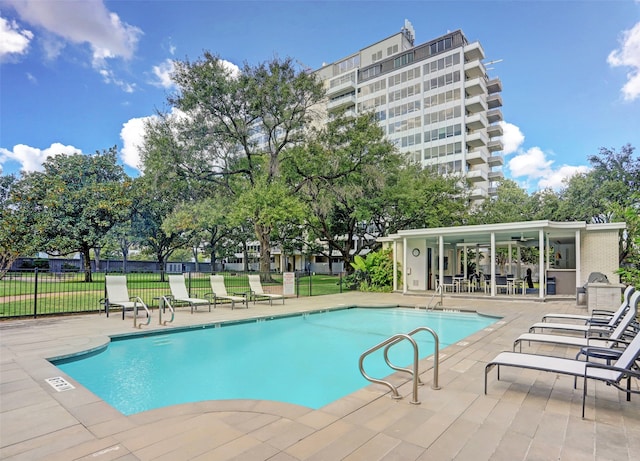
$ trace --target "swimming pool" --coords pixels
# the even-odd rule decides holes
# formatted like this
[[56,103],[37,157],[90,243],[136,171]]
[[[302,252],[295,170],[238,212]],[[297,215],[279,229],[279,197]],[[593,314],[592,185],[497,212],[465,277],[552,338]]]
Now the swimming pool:
[[[369,384],[359,372],[358,359],[364,351],[397,333],[406,333],[419,326],[428,326],[438,333],[441,348],[454,343],[494,323],[497,318],[465,313],[448,313],[397,308],[350,308],[267,320],[263,319],[220,327],[205,327],[169,333],[111,339],[109,346],[98,352],[52,362],[66,373],[124,414],[128,415],[169,405],[206,400],[241,399],[261,399],[281,401],[302,405],[316,409],[345,396]],[[383,377],[393,373],[384,362],[381,352],[366,358],[365,369],[370,376]],[[392,347],[389,356],[392,363],[406,367],[412,360],[412,350],[406,342]],[[421,359],[433,354],[433,340],[429,334],[416,334]]]

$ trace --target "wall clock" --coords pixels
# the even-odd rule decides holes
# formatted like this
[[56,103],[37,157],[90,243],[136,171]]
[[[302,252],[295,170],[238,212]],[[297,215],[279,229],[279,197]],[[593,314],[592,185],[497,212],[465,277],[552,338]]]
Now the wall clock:
[[416,248],[415,247],[412,251],[412,255],[415,257],[418,257],[420,254],[420,249]]

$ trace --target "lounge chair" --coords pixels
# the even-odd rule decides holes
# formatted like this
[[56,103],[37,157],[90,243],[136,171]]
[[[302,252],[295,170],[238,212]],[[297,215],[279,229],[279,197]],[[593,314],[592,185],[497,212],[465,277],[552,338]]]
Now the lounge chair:
[[106,275],[105,278],[106,291],[107,297],[100,301],[104,303],[105,311],[108,318],[109,310],[112,306],[122,307],[122,318],[125,319],[125,312],[127,309],[131,309],[135,311],[138,307],[142,307],[146,313],[148,320],[147,325],[150,320],[150,314],[146,305],[140,297],[130,297],[128,292],[126,275]]
[[565,314],[561,313],[550,313],[543,316],[542,322],[545,322],[549,319],[568,320],[586,323],[606,323],[613,317],[621,318],[629,305],[629,301],[635,290],[634,285],[629,285],[625,290],[623,296],[623,300],[619,308],[615,311],[594,309],[590,315]]
[[207,305],[210,313],[211,309],[211,303],[209,299],[191,298],[187,290],[184,275],[180,274],[181,275],[169,275],[169,282],[172,298],[176,304],[189,304],[192,313],[199,305]]
[[283,305],[285,301],[285,296],[279,294],[265,293],[262,286],[259,275],[255,274],[253,275],[248,275],[249,283],[251,291],[251,297],[255,303],[258,297],[264,300],[268,299],[271,306],[274,299],[282,299]]
[[597,346],[610,348],[617,347],[624,347],[629,341],[629,336],[634,336],[638,334],[639,328],[636,319],[637,306],[640,300],[640,292],[635,292],[631,298],[630,303],[631,307],[627,309],[625,316],[620,320],[612,332],[608,336],[584,337],[531,333],[526,333],[521,335],[514,341],[513,348],[514,352],[517,345],[520,345],[520,352],[522,349],[522,342],[533,342],[546,343],[577,347]]
[[[612,356],[618,356],[617,360],[611,365],[595,362],[590,362],[581,360],[515,352],[502,352],[485,366],[484,393],[487,394],[487,377],[489,372],[493,367],[497,367],[497,379],[500,379],[500,366],[522,368],[568,375],[573,376],[576,380],[580,377],[584,377],[582,404],[582,417],[584,418],[587,389],[587,379],[602,381],[613,386],[627,394],[627,401],[630,401],[630,393],[640,393],[640,389],[631,389],[631,377],[640,378],[636,362],[640,356],[640,334],[636,336],[623,352],[607,349],[601,350],[605,352],[610,352]],[[621,381],[626,378],[627,382],[626,389],[621,385]],[[592,353],[588,349],[583,351],[588,355]]]
[[229,294],[226,289],[223,276],[219,275],[210,275],[210,283],[212,292],[205,295],[213,297],[214,307],[216,306],[218,299],[225,299],[231,301],[231,308],[234,309],[236,301],[244,304],[248,309],[248,298],[246,293],[240,294],[237,293]]
[[[585,337],[589,334],[596,334],[609,335],[615,328],[620,319],[626,310],[622,309],[620,314],[617,312],[605,323],[592,322],[584,325],[572,323],[546,322],[539,322],[534,324],[530,327],[529,332],[532,333],[538,330],[548,330],[550,329],[567,333],[582,333]],[[626,304],[627,308],[637,312],[637,303],[631,303],[629,299]]]

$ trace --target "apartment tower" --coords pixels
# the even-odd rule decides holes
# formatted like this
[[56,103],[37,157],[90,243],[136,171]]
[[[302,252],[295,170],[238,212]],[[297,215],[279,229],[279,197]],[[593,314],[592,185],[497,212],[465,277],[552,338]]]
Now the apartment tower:
[[471,199],[477,202],[495,194],[494,182],[502,178],[502,129],[499,123],[502,119],[501,81],[497,78],[489,78],[484,64],[485,54],[479,42],[469,43],[461,30],[455,31],[416,46],[414,42],[415,32],[408,20],[401,31],[338,61],[325,65],[315,72],[326,85],[328,98],[327,109],[329,113],[341,110],[354,114],[370,110],[374,111],[388,139],[395,143],[399,150],[424,166],[434,166],[443,174],[456,174],[470,181]]

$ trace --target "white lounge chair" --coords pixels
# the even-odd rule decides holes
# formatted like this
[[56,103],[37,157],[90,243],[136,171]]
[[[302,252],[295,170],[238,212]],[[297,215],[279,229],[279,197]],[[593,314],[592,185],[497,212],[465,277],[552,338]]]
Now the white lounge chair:
[[[617,360],[611,365],[595,362],[590,362],[567,358],[553,357],[542,355],[513,352],[501,352],[485,366],[484,387],[484,393],[487,394],[487,377],[489,372],[493,367],[497,367],[497,379],[500,379],[500,366],[522,368],[568,375],[578,378],[583,377],[582,417],[584,418],[587,389],[587,379],[602,381],[613,386],[627,394],[627,401],[630,401],[630,393],[640,393],[640,389],[632,389],[630,381],[632,377],[640,380],[640,373],[636,362],[640,356],[640,335],[636,335],[626,349],[620,353],[616,350],[606,349],[613,356],[618,356]],[[623,379],[627,380],[626,388],[620,384]]]
[[623,296],[623,300],[619,308],[615,311],[594,309],[590,315],[567,314],[561,313],[550,313],[543,316],[542,322],[545,322],[550,319],[565,320],[569,320],[584,323],[607,323],[611,318],[616,316],[620,318],[624,315],[629,304],[630,299],[635,290],[634,285],[629,285],[625,290]]
[[[622,315],[617,312],[605,323],[592,322],[584,325],[578,324],[555,322],[537,322],[530,327],[529,332],[532,333],[538,330],[555,330],[571,334],[572,333],[581,333],[585,337],[589,334],[602,334],[608,336],[615,327],[624,313],[624,308],[622,311]],[[627,303],[627,308],[632,309],[637,313],[637,306],[629,302]]]
[[125,310],[130,309],[136,311],[138,307],[142,308],[146,313],[148,319],[147,324],[150,322],[150,314],[146,305],[139,296],[130,297],[128,292],[126,275],[105,275],[106,296],[103,300],[107,317],[109,314],[109,309],[113,306],[122,307],[122,318],[125,319]]
[[224,277],[220,275],[210,275],[210,283],[212,292],[207,294],[207,296],[213,296],[214,306],[215,307],[218,299],[225,299],[231,301],[231,308],[234,309],[236,301],[244,304],[248,309],[248,298],[246,293],[240,294],[235,293],[231,294],[228,293],[224,282]]
[[169,283],[172,297],[175,303],[180,304],[189,304],[192,313],[199,305],[207,305],[210,313],[211,309],[211,303],[209,299],[193,298],[189,295],[186,285],[184,275],[180,274],[181,275],[169,275]]
[[264,292],[260,279],[260,275],[254,274],[248,276],[251,293],[251,297],[255,303],[258,297],[264,300],[268,299],[271,306],[274,299],[282,299],[283,305],[285,301],[285,297],[283,295],[279,294],[268,293]]
[[513,348],[514,352],[517,345],[520,345],[520,352],[522,349],[522,342],[533,342],[546,343],[577,347],[581,347],[594,346],[611,348],[616,347],[624,347],[629,341],[629,337],[638,334],[638,324],[636,320],[636,316],[637,306],[640,300],[640,292],[635,292],[630,300],[630,304],[631,308],[628,308],[625,315],[618,323],[612,332],[608,336],[582,337],[563,335],[558,335],[534,333],[526,333],[521,335],[514,341]]

